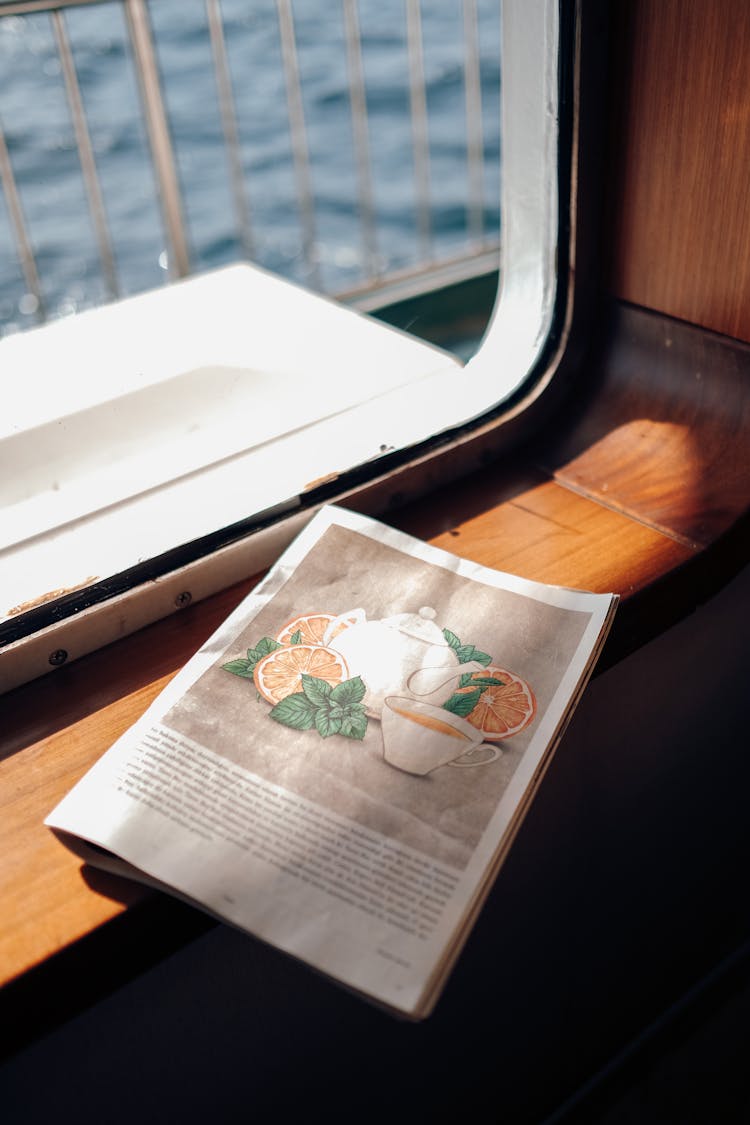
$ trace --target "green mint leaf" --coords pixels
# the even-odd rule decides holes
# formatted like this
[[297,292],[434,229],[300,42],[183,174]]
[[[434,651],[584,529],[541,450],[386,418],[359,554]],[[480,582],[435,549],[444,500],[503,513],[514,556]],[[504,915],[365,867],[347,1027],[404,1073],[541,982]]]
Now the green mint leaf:
[[321,707],[316,710],[315,715],[315,726],[321,737],[326,738],[332,735],[340,733],[343,723],[342,718],[334,718],[327,709]]
[[456,634],[445,627],[442,631],[445,639],[448,644],[455,652],[460,663],[465,663],[474,660],[486,667],[491,661],[491,655],[478,650],[472,644],[463,644]]
[[303,693],[295,693],[286,697],[274,706],[270,712],[270,717],[283,725],[300,731],[312,729],[315,724],[316,708]]
[[266,656],[270,653],[281,647],[280,643],[269,637],[265,637],[260,640],[256,646],[247,650],[247,659],[249,667],[249,676],[253,673],[256,665]]
[[337,703],[346,706],[353,704],[359,704],[364,697],[366,690],[365,685],[360,676],[356,676],[340,683],[334,687],[331,693],[331,699]]
[[293,633],[290,639],[290,644],[295,645],[301,643],[302,638],[302,634],[301,629],[299,629]]
[[443,634],[445,639],[449,646],[455,650],[458,650],[461,646],[461,642],[457,635],[447,628],[443,628]]
[[443,708],[461,717],[466,717],[471,712],[478,702],[482,693],[481,688],[475,690],[470,692],[455,693],[443,704]]
[[501,685],[505,682],[495,677],[484,675],[477,673],[464,673],[460,678],[458,686],[459,689],[469,687],[483,687],[497,685]]
[[273,638],[265,637],[260,641],[256,647],[247,649],[247,658],[238,657],[222,665],[223,669],[242,678],[252,679],[257,664],[262,658],[281,646]]
[[255,662],[244,658],[236,658],[221,666],[223,669],[240,677],[252,679],[255,665]]
[[306,697],[315,707],[319,707],[327,703],[332,693],[331,685],[324,680],[302,672],[301,679],[303,691]]
[[362,708],[357,705],[353,705],[346,717],[342,720],[340,733],[346,737],[357,740],[363,739],[367,730],[368,722],[367,716]]
[[260,658],[282,647],[281,643],[272,638],[265,635],[258,643],[255,647],[254,651],[258,653],[259,658]]
[[460,663],[466,663],[471,661],[475,661],[486,667],[492,660],[490,654],[477,650],[473,644],[461,645],[456,651],[456,654]]

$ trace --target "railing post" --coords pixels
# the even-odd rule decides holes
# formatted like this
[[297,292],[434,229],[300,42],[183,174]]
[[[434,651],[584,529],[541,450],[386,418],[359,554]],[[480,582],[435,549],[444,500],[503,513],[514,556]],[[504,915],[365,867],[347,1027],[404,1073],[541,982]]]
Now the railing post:
[[106,214],[75,67],[66,30],[62,11],[56,10],[51,15],[58,52],[61,62],[66,90],[75,133],[80,163],[89,202],[89,206],[96,235],[106,284],[110,297],[116,297],[119,291],[114,256],[106,220]]
[[226,149],[236,222],[245,256],[251,259],[253,251],[252,229],[244,175],[240,155],[240,146],[231,81],[219,0],[206,0],[206,7],[222,125]]
[[11,222],[13,226],[19,258],[27,288],[37,302],[35,311],[38,321],[46,319],[40,283],[35,260],[28,235],[22,209],[3,129],[0,124],[0,176]]
[[300,84],[294,25],[290,0],[276,0],[279,24],[283,65],[285,78],[295,179],[302,226],[303,251],[315,288],[322,288],[320,269],[317,257],[314,198],[313,194],[305,120]]
[[168,257],[170,272],[173,277],[185,277],[191,271],[183,218],[182,202],[169,129],[163,101],[157,63],[148,13],[145,0],[125,0],[125,11],[130,38],[133,49],[142,101],[157,179],[162,212],[168,244]]
[[343,0],[344,19],[353,137],[356,162],[364,257],[368,278],[376,278],[381,272],[378,261],[369,142],[366,95],[357,7],[357,0]]
[[406,0],[407,35],[412,136],[413,140],[417,222],[421,250],[424,260],[432,258],[432,236],[430,206],[429,146],[421,24],[420,0]]
[[483,173],[484,150],[477,8],[477,0],[463,0],[465,61],[464,68],[466,119],[466,144],[468,175],[467,224],[469,235],[476,243],[481,242],[484,232],[484,196]]

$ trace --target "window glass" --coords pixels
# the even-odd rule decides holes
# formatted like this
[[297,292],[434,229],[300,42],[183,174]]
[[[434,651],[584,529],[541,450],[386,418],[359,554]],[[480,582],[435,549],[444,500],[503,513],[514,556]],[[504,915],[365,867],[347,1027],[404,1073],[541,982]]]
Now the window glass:
[[[26,17],[21,2],[0,19],[0,48],[13,76],[33,56],[45,76],[28,126],[13,111],[13,82],[0,111],[5,128],[0,164],[6,205],[4,240],[16,243],[18,267],[0,279],[0,305],[8,315],[0,359],[10,404],[0,425],[0,590],[0,643],[21,641],[46,621],[67,622],[80,607],[109,603],[153,576],[166,575],[306,507],[326,483],[382,472],[441,435],[480,418],[522,387],[547,338],[556,294],[558,14],[553,2],[505,0],[501,23],[496,5],[485,0],[432,6],[415,0],[343,0],[314,22],[307,6],[279,0],[248,6],[229,0],[196,4],[131,0]],[[465,371],[463,357],[419,341],[440,321],[465,316],[477,336],[477,318],[460,311],[465,287],[499,271],[501,282],[492,323]],[[348,301],[373,310],[383,303],[415,310],[398,332],[314,290],[348,290]],[[221,565],[203,592],[239,576]],[[52,141],[39,108],[49,103],[57,132]],[[94,309],[104,286],[121,299]],[[15,329],[50,314],[50,323],[26,333]],[[11,299],[21,269],[25,290]]]
[[[298,283],[336,295],[370,294],[401,272],[419,270],[422,289],[439,263],[476,260],[478,251],[497,249],[499,228],[499,7],[495,0],[449,0],[438,5],[401,0],[315,0],[311,3],[232,0],[159,0],[147,9],[180,196],[179,211],[191,272],[204,272],[246,258]],[[174,256],[160,211],[158,173],[151,164],[148,123],[139,94],[139,59],[134,56],[124,4],[110,2],[73,7],[54,18],[44,13],[0,15],[1,120],[28,245],[34,257],[40,292],[23,277],[13,217],[0,207],[0,330],[2,335],[168,282],[174,274]],[[105,234],[97,229],[96,203],[84,176],[64,57],[69,54],[94,164]],[[112,270],[102,258],[102,236],[110,249]]]

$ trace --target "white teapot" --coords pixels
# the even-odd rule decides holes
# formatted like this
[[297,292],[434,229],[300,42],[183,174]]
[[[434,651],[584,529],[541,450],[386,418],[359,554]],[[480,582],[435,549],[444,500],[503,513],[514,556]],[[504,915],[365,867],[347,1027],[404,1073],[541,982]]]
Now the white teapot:
[[435,622],[436,610],[425,605],[416,613],[400,613],[384,619],[368,621],[364,610],[360,608],[342,614],[331,622],[324,635],[323,643],[341,654],[346,661],[350,677],[360,675],[367,689],[363,702],[366,709],[372,716],[380,717],[385,696],[408,691],[414,673],[426,669],[435,670],[434,675],[427,677],[428,689],[449,683],[468,668],[459,664],[456,654]]

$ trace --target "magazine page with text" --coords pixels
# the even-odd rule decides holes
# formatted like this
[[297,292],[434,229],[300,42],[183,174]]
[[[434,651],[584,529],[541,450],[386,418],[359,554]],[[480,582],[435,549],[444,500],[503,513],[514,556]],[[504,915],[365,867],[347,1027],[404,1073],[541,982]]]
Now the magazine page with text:
[[124,862],[135,876],[156,882],[380,1002],[415,1017],[427,1014],[468,929],[606,637],[617,599],[534,583],[462,560],[358,514],[328,506],[316,515],[271,571],[132,727],[54,810],[45,822],[67,842],[77,836]]

